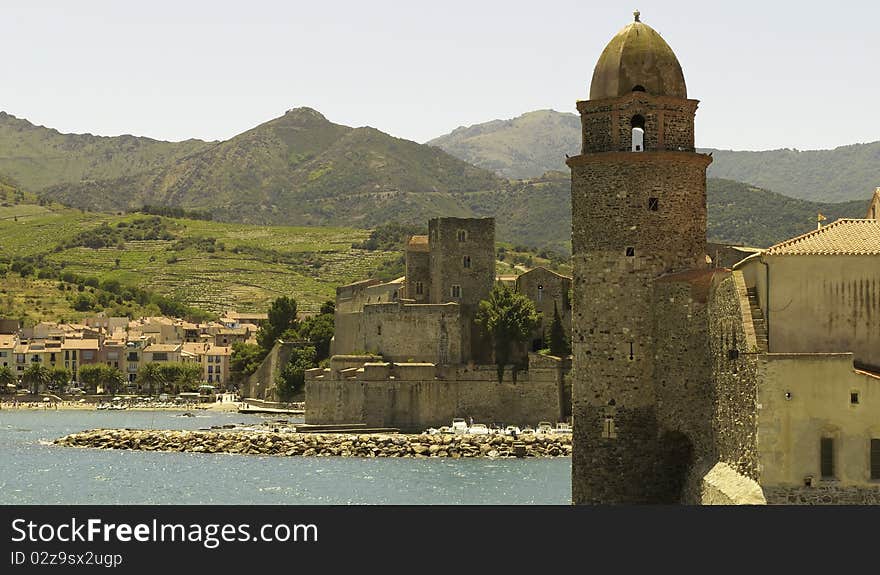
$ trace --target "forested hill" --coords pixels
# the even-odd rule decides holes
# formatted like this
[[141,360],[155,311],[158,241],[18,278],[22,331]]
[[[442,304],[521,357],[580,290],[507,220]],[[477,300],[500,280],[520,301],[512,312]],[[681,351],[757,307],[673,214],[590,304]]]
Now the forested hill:
[[744,151],[712,150],[714,160],[709,169],[709,176],[747,182],[791,197],[821,202],[838,202],[869,197],[880,184],[880,142],[839,147],[832,150],[799,151],[792,149],[786,149],[754,152]]

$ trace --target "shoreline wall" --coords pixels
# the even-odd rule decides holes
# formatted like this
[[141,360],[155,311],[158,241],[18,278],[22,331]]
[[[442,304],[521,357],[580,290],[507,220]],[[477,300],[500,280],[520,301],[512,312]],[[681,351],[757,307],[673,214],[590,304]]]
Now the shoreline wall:
[[500,384],[494,366],[461,366],[454,368],[437,368],[430,364],[410,364],[366,363],[359,369],[342,370],[336,378],[331,376],[332,370],[327,370],[319,378],[310,373],[306,383],[305,422],[309,424],[339,424],[362,423],[370,427],[389,427],[419,432],[431,427],[449,426],[454,417],[488,424],[534,426],[541,421],[555,423],[567,419],[570,412],[570,391],[566,377],[568,361],[553,357],[530,354],[530,370],[518,372],[515,382],[509,368]]

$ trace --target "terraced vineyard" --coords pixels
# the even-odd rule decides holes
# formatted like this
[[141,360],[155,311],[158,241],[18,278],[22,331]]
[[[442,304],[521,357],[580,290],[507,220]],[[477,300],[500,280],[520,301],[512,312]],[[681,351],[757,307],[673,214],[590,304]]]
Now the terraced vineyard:
[[[302,311],[317,311],[323,302],[334,297],[336,286],[367,277],[387,260],[399,257],[399,253],[356,249],[350,247],[368,237],[369,231],[347,228],[279,227],[233,224],[199,220],[162,218],[159,224],[171,239],[132,240],[120,241],[111,247],[90,248],[79,245],[71,247],[83,234],[101,229],[116,233],[154,216],[139,214],[116,215],[89,213],[53,205],[18,204],[0,207],[0,250],[7,262],[0,277],[0,316],[20,317],[23,313],[30,319],[57,319],[57,313],[71,319],[88,314],[64,309],[65,293],[58,289],[56,276],[46,280],[24,279],[9,269],[9,262],[29,258],[38,262],[35,274],[41,269],[70,272],[79,277],[96,278],[98,282],[117,280],[121,285],[145,288],[206,311],[221,312],[231,308],[240,311],[264,311],[272,300],[283,294],[296,298]],[[33,302],[44,292],[53,298],[38,307]]]

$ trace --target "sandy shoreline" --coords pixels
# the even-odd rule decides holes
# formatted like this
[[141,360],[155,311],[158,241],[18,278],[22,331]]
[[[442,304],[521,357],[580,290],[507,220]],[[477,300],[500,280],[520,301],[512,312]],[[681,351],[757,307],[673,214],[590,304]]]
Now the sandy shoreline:
[[[35,412],[42,411],[96,411],[96,403],[60,402],[45,402],[34,401],[30,402],[0,402],[0,411],[7,410],[13,411],[22,410]],[[159,406],[145,406],[129,407],[124,411],[204,411],[237,412],[239,408],[238,403],[202,403],[204,404],[157,407]]]

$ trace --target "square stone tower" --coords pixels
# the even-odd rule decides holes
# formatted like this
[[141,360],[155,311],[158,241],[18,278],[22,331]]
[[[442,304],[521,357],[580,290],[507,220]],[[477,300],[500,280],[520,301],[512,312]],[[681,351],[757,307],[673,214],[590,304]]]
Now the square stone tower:
[[694,116],[699,102],[688,98],[681,67],[674,53],[656,31],[639,21],[638,12],[634,22],[622,29],[605,48],[594,70],[589,100],[576,103],[582,119],[583,144],[581,154],[566,160],[572,172],[572,261],[574,265],[572,315],[574,448],[572,467],[573,503],[670,503],[670,457],[679,457],[677,446],[666,443],[657,420],[655,387],[655,324],[652,305],[655,279],[662,275],[706,267],[706,170],[712,158],[694,151]]

